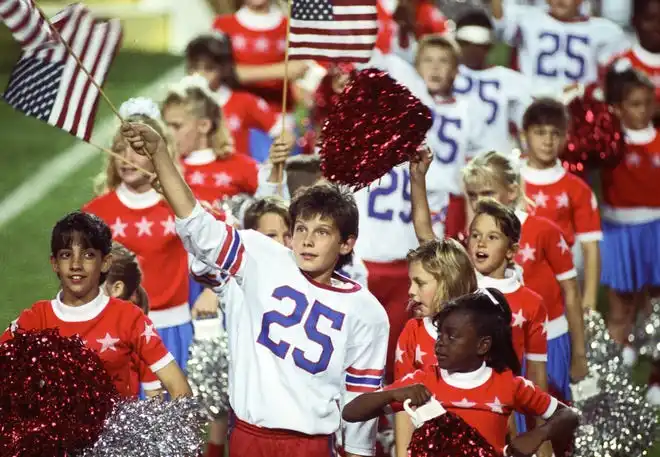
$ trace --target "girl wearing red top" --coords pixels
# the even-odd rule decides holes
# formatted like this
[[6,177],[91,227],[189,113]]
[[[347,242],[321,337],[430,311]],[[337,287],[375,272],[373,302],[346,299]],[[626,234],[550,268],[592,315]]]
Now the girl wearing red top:
[[101,286],[105,281],[111,267],[112,234],[110,228],[97,216],[76,211],[65,216],[53,228],[51,239],[51,262],[53,270],[59,278],[61,290],[54,299],[39,301],[23,312],[0,338],[0,344],[11,338],[18,329],[31,330],[58,328],[61,335],[67,337],[78,335],[87,347],[97,352],[120,394],[126,397],[135,397],[138,393],[134,360],[138,360],[152,370],[172,397],[191,396],[191,391],[184,374],[154,328],[154,324],[139,308],[124,300],[108,297]]
[[[605,77],[605,93],[607,102],[613,106],[623,125],[627,147],[626,153],[620,164],[612,169],[602,170],[603,201],[602,212],[603,223],[602,272],[601,282],[609,288],[610,309],[608,319],[608,327],[614,339],[623,344],[632,330],[638,310],[647,307],[649,298],[660,297],[660,266],[657,260],[658,247],[660,243],[660,197],[657,191],[660,174],[660,131],[652,125],[651,121],[654,111],[654,89],[652,83],[640,71],[625,66],[621,68],[617,61]],[[647,397],[652,404],[660,404],[660,367],[656,366],[650,380],[651,385]]]
[[[512,313],[511,329],[514,348],[521,363],[525,368],[525,375],[543,390],[547,392],[547,338],[545,328],[547,313],[541,297],[530,289],[521,284],[518,277],[512,269],[513,259],[519,246],[521,225],[514,211],[491,199],[478,202],[468,236],[468,251],[475,267],[479,286],[495,288],[504,294],[510,306]],[[517,433],[527,431],[524,416],[516,414]],[[548,447],[543,455],[552,455],[552,449]]]
[[[120,242],[138,256],[144,277],[144,287],[151,302],[149,316],[167,347],[181,367],[185,368],[188,356],[188,349],[193,337],[190,307],[188,303],[188,274],[187,255],[174,227],[174,213],[152,185],[151,176],[124,162],[111,157],[99,183],[98,196],[86,204],[83,209],[100,217],[111,227],[113,239]],[[126,122],[134,121],[148,124],[163,134],[165,130],[160,120],[160,115],[157,105],[151,100],[140,98],[130,100],[121,105],[120,113]],[[118,132],[110,149],[146,171],[154,170],[150,160],[136,153]]]
[[[274,112],[282,112],[282,103],[283,81],[285,77],[293,80],[303,76],[309,66],[306,62],[295,60],[289,61],[286,76],[284,70],[284,62],[286,46],[287,18],[272,0],[243,0],[242,5],[234,14],[222,15],[216,18],[213,25],[214,29],[229,36],[236,66],[235,70],[238,81],[246,90],[266,100]],[[287,111],[291,112],[295,107],[289,90]]]
[[[496,452],[509,456],[528,456],[534,454],[545,441],[570,435],[579,425],[579,415],[546,393],[533,383],[519,376],[520,365],[511,341],[511,312],[503,295],[495,289],[482,289],[448,303],[432,320],[439,334],[435,349],[437,364],[412,373],[380,391],[362,394],[344,406],[343,419],[349,422],[364,421],[377,416],[388,406],[400,411],[408,399],[412,406],[422,407],[430,401],[452,413],[478,432]],[[506,446],[508,418],[513,411],[535,415],[547,421],[544,425],[517,436]],[[423,419],[432,420],[442,414],[442,409],[432,416]],[[413,413],[419,420],[424,409]]]

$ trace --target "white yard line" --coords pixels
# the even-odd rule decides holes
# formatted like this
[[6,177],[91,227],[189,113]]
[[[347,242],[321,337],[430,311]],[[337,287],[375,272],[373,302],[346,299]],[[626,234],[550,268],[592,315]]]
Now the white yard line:
[[[0,230],[6,225],[45,197],[53,189],[74,173],[89,163],[99,152],[91,146],[81,141],[77,141],[75,145],[62,152],[44,164],[0,203]],[[162,76],[135,94],[153,97],[158,100],[167,84],[175,80],[183,75],[183,67],[177,67]],[[97,124],[94,129],[93,142],[99,145],[108,144],[117,127],[117,119],[113,116]],[[124,102],[114,100],[115,104]],[[101,99],[99,103],[104,103]]]

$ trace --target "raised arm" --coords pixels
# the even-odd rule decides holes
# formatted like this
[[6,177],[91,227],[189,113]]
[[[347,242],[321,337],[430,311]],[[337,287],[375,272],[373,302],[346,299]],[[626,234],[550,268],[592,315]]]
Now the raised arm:
[[122,126],[122,133],[134,151],[150,156],[165,197],[179,219],[184,219],[190,216],[197,203],[194,195],[175,165],[174,160],[169,154],[164,140],[155,130],[145,124],[133,123],[127,123]]
[[426,175],[432,160],[432,152],[426,147],[421,147],[418,151],[417,156],[410,160],[411,195],[412,215],[413,224],[417,238],[420,243],[435,239],[435,235],[433,231],[431,214],[427,198],[426,181]]

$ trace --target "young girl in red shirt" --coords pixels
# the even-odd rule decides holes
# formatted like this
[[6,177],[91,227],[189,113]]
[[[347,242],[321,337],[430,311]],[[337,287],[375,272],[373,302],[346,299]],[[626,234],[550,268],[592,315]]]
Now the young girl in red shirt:
[[[481,289],[450,302],[432,320],[439,334],[435,349],[438,364],[412,373],[380,391],[362,394],[347,404],[343,411],[343,419],[349,422],[361,422],[377,416],[388,407],[401,411],[405,402],[409,399],[412,406],[420,407],[433,400],[477,431],[496,452],[509,456],[531,456],[546,441],[573,433],[579,423],[578,413],[559,402],[530,381],[519,376],[520,364],[512,344],[510,323],[512,315],[505,297],[495,289]],[[509,415],[514,411],[536,415],[546,420],[545,424],[514,438],[506,445]],[[426,420],[431,420],[443,413],[441,408],[435,416]],[[419,419],[420,415],[413,413]]]

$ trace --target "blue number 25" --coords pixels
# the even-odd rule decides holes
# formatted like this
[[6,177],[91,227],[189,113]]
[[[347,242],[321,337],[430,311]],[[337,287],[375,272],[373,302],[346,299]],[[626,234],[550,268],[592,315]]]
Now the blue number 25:
[[283,340],[276,342],[271,339],[269,335],[271,325],[275,324],[287,328],[302,324],[308,339],[320,346],[322,350],[318,360],[314,361],[308,359],[305,355],[304,351],[295,347],[292,352],[293,361],[296,366],[312,374],[317,374],[325,371],[328,367],[334,348],[331,338],[317,330],[319,320],[322,316],[330,321],[331,328],[338,331],[342,328],[345,315],[334,310],[315,300],[308,316],[302,323],[305,312],[309,305],[307,297],[302,293],[288,286],[280,286],[273,291],[272,297],[281,300],[288,298],[294,302],[295,308],[288,316],[274,310],[264,313],[262,320],[261,329],[257,342],[263,345],[281,359],[285,359],[291,348],[290,344]]
[[[538,57],[536,73],[541,76],[556,77],[560,74],[570,80],[575,81],[579,81],[585,76],[586,68],[585,51],[588,51],[590,42],[588,37],[568,34],[563,42],[561,36],[552,32],[542,32],[539,36],[539,40],[542,44],[544,50],[539,53]],[[557,53],[564,53],[575,66],[573,70],[566,68],[561,71],[557,69],[557,65],[551,65],[557,58]]]
[[[369,191],[368,208],[368,217],[384,221],[392,221],[394,217],[394,212],[392,209],[380,210],[376,210],[376,202],[378,197],[390,195],[397,191],[400,188],[402,195],[402,199],[407,202],[411,201],[410,188],[410,180],[409,171],[405,169],[401,169],[400,173],[397,169],[393,169],[388,172],[390,179],[389,185],[381,187],[375,187]],[[401,210],[398,215],[402,222],[406,223],[410,223],[412,219],[410,212],[406,213]],[[401,180],[399,173],[402,174]]]

